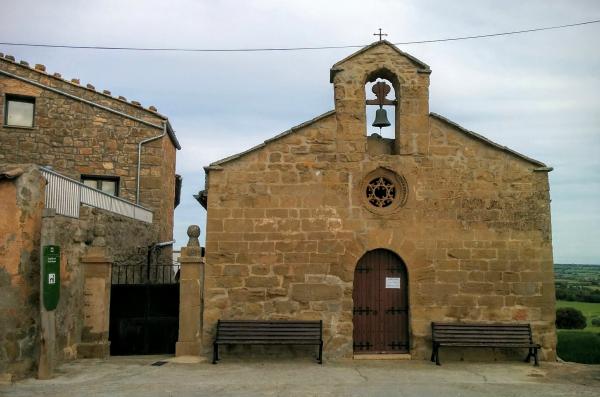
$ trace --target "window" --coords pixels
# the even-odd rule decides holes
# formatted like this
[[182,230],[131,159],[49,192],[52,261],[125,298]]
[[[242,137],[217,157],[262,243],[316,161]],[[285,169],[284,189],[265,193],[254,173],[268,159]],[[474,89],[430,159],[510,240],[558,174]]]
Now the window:
[[404,206],[407,200],[408,192],[408,187],[406,179],[402,176],[391,170],[381,167],[366,175],[361,185],[361,189],[363,194],[363,203],[368,210],[376,214],[383,215],[390,214],[400,207]]
[[83,184],[90,187],[103,191],[103,192],[114,196],[118,196],[119,190],[119,178],[117,177],[106,176],[86,175],[82,175],[81,178]]
[[5,118],[4,123],[6,126],[27,127],[34,127],[34,120],[35,98],[15,95],[6,95],[5,100]]

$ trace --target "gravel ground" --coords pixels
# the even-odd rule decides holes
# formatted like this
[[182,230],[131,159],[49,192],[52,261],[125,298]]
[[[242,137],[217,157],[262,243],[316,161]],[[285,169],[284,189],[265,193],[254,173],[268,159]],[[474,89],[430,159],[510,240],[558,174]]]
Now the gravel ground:
[[[8,397],[43,396],[47,397],[94,396],[290,396],[465,396],[554,396],[569,397],[600,396],[600,367],[566,363],[544,363],[538,368],[519,362],[474,363],[447,362],[439,368],[426,361],[355,361],[327,362],[322,366],[308,360],[246,360],[226,359],[215,365],[188,361],[161,356],[112,357],[108,360],[81,360],[62,365],[52,380],[43,381],[28,379],[0,387],[0,395]],[[169,361],[162,366],[152,366],[157,361]]]

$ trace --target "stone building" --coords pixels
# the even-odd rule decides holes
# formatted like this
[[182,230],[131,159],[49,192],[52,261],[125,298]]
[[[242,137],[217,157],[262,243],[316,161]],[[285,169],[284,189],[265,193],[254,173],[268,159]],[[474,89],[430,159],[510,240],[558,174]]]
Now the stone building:
[[[0,369],[0,375],[17,378],[32,374],[37,368],[40,352],[40,245],[60,245],[60,298],[56,313],[56,342],[53,352],[55,362],[84,357],[105,357],[109,352],[109,303],[111,299],[111,265],[133,265],[150,263],[154,253],[154,263],[161,261],[172,264],[169,242],[173,239],[173,209],[178,204],[181,179],[175,174],[176,152],[180,146],[168,119],[153,107],[145,108],[135,101],[128,102],[124,97],[113,97],[109,91],[97,91],[91,84],[81,85],[78,79],[67,81],[57,73],[49,74],[41,64],[31,68],[26,61],[16,62],[12,56],[0,54],[0,225]],[[165,243],[165,249],[154,249],[158,243]]]
[[[542,344],[542,358],[555,359],[555,316],[548,166],[484,138],[429,110],[430,67],[386,41],[378,41],[345,58],[331,67],[335,109],[282,133],[242,153],[217,161],[206,167],[206,189],[199,196],[207,212],[203,345],[209,351],[217,319],[323,319],[326,358],[350,357],[363,353],[403,353],[415,359],[427,359],[431,352],[431,321],[493,322],[529,322],[532,326],[535,340]],[[394,111],[394,139],[367,134],[366,115],[374,102]],[[371,83],[389,82],[380,98],[369,100]],[[464,350],[452,353],[468,358],[471,352]],[[489,359],[491,352],[479,352]],[[502,356],[513,352],[495,352]]]
[[[100,91],[90,84],[81,85],[79,79],[65,80],[57,73],[46,73],[45,66],[40,64],[30,67],[26,61],[16,62],[12,56],[0,57],[0,109],[3,125],[0,129],[0,164],[11,164],[33,163],[44,166],[50,166],[59,173],[147,207],[153,211],[156,223],[160,225],[160,237],[163,241],[172,239],[173,219],[173,208],[176,192],[176,178],[175,167],[176,151],[181,148],[167,117],[159,114],[154,106],[145,109],[138,101],[127,101],[125,97],[114,97],[108,90]],[[159,136],[156,140],[142,144],[140,162],[138,166],[138,152],[141,142]]]

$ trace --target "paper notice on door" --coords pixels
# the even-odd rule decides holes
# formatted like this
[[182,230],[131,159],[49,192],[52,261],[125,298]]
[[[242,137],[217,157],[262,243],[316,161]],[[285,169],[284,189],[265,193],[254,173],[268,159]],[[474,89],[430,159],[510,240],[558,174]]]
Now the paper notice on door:
[[386,288],[393,289],[400,289],[400,278],[394,278],[386,277]]

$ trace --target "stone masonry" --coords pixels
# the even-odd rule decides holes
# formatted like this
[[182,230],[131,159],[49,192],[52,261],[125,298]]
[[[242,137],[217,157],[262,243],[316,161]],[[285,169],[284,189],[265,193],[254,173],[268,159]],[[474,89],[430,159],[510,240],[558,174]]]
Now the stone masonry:
[[[47,166],[59,173],[78,181],[84,176],[118,178],[118,196],[134,204],[139,193],[139,204],[153,212],[152,224],[84,206],[80,208],[79,220],[58,215],[51,218],[56,242],[61,248],[61,297],[56,312],[56,350],[53,355],[58,362],[79,357],[105,357],[108,353],[108,321],[112,262],[121,265],[146,264],[150,245],[173,240],[173,219],[176,196],[176,152],[180,147],[169,121],[152,106],[145,108],[137,101],[128,102],[124,97],[113,97],[109,91],[99,91],[91,84],[81,85],[79,79],[64,80],[59,73],[49,74],[43,64],[32,67],[25,61],[16,62],[13,56],[0,54],[0,210],[0,338],[0,374],[18,378],[30,375],[37,367],[40,347],[39,276],[39,258],[40,236],[44,233],[41,219],[45,201],[44,192],[45,181],[39,171],[39,166]],[[6,101],[10,96],[25,97],[34,102],[33,127],[7,126]],[[156,261],[172,264],[171,247],[164,247],[156,256]],[[142,149],[138,159],[139,144],[147,140]],[[137,187],[139,163],[139,192]]]
[[[382,40],[335,64],[331,71],[336,109],[283,133],[244,153],[207,166],[207,215],[204,330],[203,344],[209,351],[217,319],[316,319],[324,321],[325,358],[351,357],[353,353],[352,291],[355,265],[366,252],[378,248],[388,249],[402,258],[408,270],[410,352],[413,359],[426,359],[430,353],[430,321],[530,322],[533,326],[535,340],[543,345],[542,358],[555,360],[554,298],[548,169],[543,163],[518,154],[429,111],[428,98],[430,67]],[[390,154],[370,149],[365,128],[365,84],[378,76],[391,81],[398,96],[396,112],[396,137]],[[405,204],[383,215],[365,206],[363,185],[367,174],[389,171],[403,177],[408,190]]]
[[[1,126],[0,131],[0,164],[34,163],[45,166],[52,166],[55,171],[79,181],[81,174],[119,177],[119,196],[135,203],[138,143],[145,139],[161,135],[165,122],[169,133],[162,138],[144,145],[142,151],[140,187],[140,204],[154,212],[154,223],[159,226],[161,242],[172,240],[174,200],[175,194],[175,166],[176,150],[180,148],[166,117],[157,113],[155,108],[145,109],[137,101],[127,102],[124,97],[113,98],[108,91],[98,92],[92,85],[82,86],[77,78],[67,82],[58,74],[48,74],[42,64],[31,69],[27,64],[15,62],[12,56],[0,57],[0,120],[4,120],[4,94],[22,95],[35,98],[34,128]],[[146,124],[104,109],[66,96],[72,95],[146,122]],[[47,88],[58,90],[66,95],[52,91]],[[38,86],[27,81],[43,85]]]
[[[61,247],[61,296],[56,312],[56,350],[54,355],[57,361],[61,362],[89,355],[90,347],[108,343],[108,330],[97,325],[108,313],[108,296],[98,288],[110,288],[110,265],[103,275],[93,274],[99,270],[93,264],[94,253],[100,251],[111,261],[127,265],[146,264],[147,247],[157,240],[158,229],[146,223],[95,208],[81,207],[79,220],[57,215],[53,217],[56,244]],[[39,304],[40,242],[45,180],[36,166],[30,164],[9,168],[15,176],[7,180],[0,172],[0,319],[0,372],[16,379],[29,375],[36,369],[39,352]],[[104,317],[85,318],[90,309],[105,310]],[[79,351],[83,341],[90,343]]]

